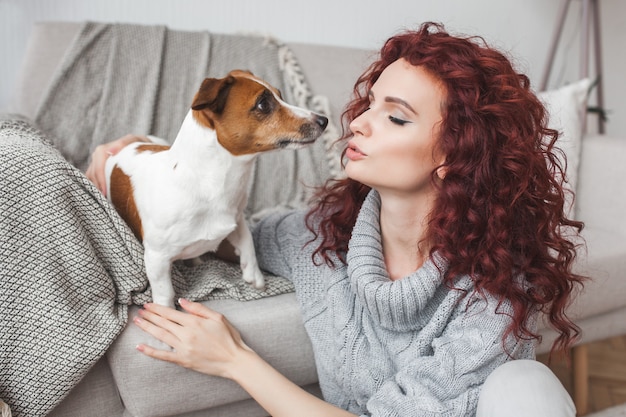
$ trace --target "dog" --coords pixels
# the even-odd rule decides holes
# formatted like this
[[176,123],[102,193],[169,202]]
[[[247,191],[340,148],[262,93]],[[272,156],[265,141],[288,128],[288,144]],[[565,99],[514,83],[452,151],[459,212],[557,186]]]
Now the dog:
[[234,70],[222,79],[208,78],[203,81],[172,145],[157,143],[136,142],[125,147],[118,153],[108,158],[105,166],[108,199],[143,244],[147,277],[152,289],[153,302],[173,308],[175,295],[171,281],[171,265],[174,260],[195,258],[207,252],[215,252],[224,239],[231,244],[239,256],[243,279],[258,289],[264,289],[264,278],[258,266],[252,238],[243,213],[246,206],[254,159],[263,152],[279,149],[295,149],[314,142],[326,128],[329,119],[306,109],[287,104],[278,90],[248,71]]

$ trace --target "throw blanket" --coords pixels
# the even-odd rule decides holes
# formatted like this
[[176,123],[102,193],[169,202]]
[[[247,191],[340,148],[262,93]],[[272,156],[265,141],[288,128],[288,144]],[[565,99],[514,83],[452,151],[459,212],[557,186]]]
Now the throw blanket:
[[[196,89],[205,76],[222,76],[235,67],[249,69],[281,89],[289,102],[323,111],[324,100],[311,95],[294,56],[283,44],[257,37],[214,35],[204,32],[178,32],[159,27],[86,23],[45,95],[37,116],[37,128],[25,120],[10,117],[0,121],[0,284],[0,335],[0,397],[10,405],[15,416],[41,416],[51,411],[104,353],[128,322],[128,305],[149,302],[150,292],[143,264],[143,248],[107,201],[82,173],[95,146],[127,133],[152,134],[173,140]],[[324,138],[306,149],[265,154],[258,160],[248,213],[251,219],[277,207],[297,207],[304,204],[311,185],[318,185],[338,171],[338,157],[331,145],[338,131],[331,126]],[[193,299],[230,298],[250,300],[294,290],[289,280],[267,275],[267,289],[261,293],[242,282],[240,267],[212,258],[193,268],[177,262],[172,275],[177,295]]]

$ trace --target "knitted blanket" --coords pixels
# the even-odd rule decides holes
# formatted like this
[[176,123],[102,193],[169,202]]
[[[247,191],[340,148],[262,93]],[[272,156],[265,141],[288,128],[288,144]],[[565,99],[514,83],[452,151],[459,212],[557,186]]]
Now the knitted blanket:
[[[34,124],[14,117],[0,118],[0,312],[0,396],[12,409],[14,416],[42,416],[51,411],[94,365],[127,324],[129,305],[147,303],[151,296],[143,263],[143,248],[104,197],[82,173],[95,146],[127,133],[152,134],[172,140],[203,77],[222,76],[235,67],[249,69],[281,89],[289,102],[323,111],[324,100],[312,95],[290,50],[277,42],[257,37],[216,35],[205,32],[175,32],[162,27],[86,23],[44,96]],[[330,146],[337,133],[332,125],[322,140],[304,150],[269,153],[258,159],[247,213],[250,219],[277,208],[302,206],[312,185],[319,185],[338,169],[331,161],[338,159]],[[290,282],[280,277],[266,276],[267,288],[261,293],[243,282],[239,267],[211,257],[199,266],[173,265],[173,280],[177,295],[196,300],[227,298],[250,300],[294,290]]]

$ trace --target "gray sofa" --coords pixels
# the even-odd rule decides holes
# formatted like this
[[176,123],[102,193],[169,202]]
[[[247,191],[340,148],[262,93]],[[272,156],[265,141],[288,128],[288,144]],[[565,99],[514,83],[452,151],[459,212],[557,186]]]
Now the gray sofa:
[[[50,415],[55,416],[215,416],[263,416],[267,414],[242,389],[230,381],[206,376],[168,364],[155,361],[138,354],[134,348],[144,336],[135,326],[129,325],[108,351],[79,384]],[[622,180],[626,175],[626,138],[588,136],[583,139],[577,186],[576,216],[587,224],[584,234],[588,250],[582,251],[578,271],[593,277],[569,311],[584,331],[579,345],[615,335],[626,334],[626,280],[621,276],[626,269],[626,222],[622,221],[626,208],[626,195]],[[298,307],[293,293],[252,301],[217,300],[205,302],[212,308],[225,314],[241,332],[247,343],[290,379],[314,393],[319,393],[312,350],[302,325]],[[353,83],[372,57],[371,51],[306,44],[290,44],[315,92],[329,98],[333,115],[337,121],[342,106],[348,99]],[[47,23],[36,24],[31,35],[16,93],[10,110],[32,117],[43,89],[80,26],[76,23]],[[551,330],[543,328],[540,333],[544,336],[537,352],[547,352],[555,336]],[[584,378],[584,349],[578,369]],[[135,316],[138,307],[132,307],[129,316]]]

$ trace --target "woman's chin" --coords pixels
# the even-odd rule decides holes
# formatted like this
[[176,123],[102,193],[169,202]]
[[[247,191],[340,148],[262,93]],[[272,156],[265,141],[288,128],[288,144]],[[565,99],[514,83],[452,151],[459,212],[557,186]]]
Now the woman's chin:
[[345,167],[345,171],[346,177],[372,188],[371,181],[368,181],[367,176],[362,173],[360,169],[355,166],[349,167],[353,163],[348,162]]

